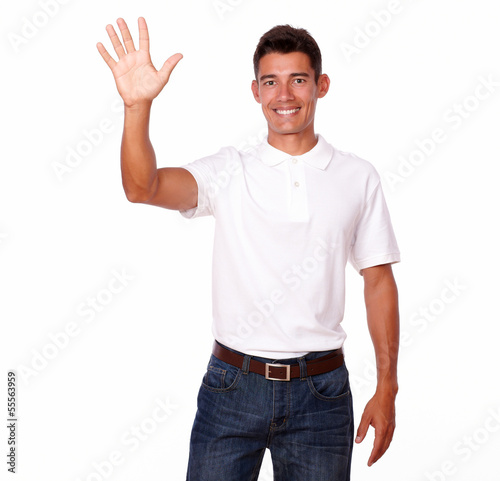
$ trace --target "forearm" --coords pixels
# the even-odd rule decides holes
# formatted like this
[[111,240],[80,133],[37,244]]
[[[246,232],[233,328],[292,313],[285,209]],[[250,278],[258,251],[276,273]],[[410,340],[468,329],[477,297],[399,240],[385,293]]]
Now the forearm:
[[149,124],[151,107],[151,103],[133,107],[125,107],[124,127],[121,148],[121,167],[123,188],[129,200],[135,202],[139,202],[143,201],[149,197],[154,189],[157,181],[157,169],[155,153],[149,137]]
[[389,265],[385,267],[378,276],[365,283],[365,299],[368,325],[375,352],[377,368],[377,390],[395,396],[398,390],[397,373],[397,365],[399,346],[399,316],[397,287]]
[[365,281],[364,293],[369,331],[372,339],[375,351],[377,368],[377,388],[374,395],[367,404],[364,411],[357,431],[356,442],[359,443],[363,441],[370,425],[375,428],[375,435],[374,446],[368,461],[369,467],[378,460],[386,451],[392,439],[395,427],[395,398],[398,390],[397,375],[397,362],[399,346],[399,325],[398,296],[397,289],[390,264],[385,264],[364,269],[362,273]]

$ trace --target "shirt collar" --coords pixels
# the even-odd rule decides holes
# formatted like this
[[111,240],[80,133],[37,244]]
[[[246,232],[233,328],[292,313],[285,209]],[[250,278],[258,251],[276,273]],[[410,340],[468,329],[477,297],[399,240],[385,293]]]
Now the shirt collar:
[[317,134],[317,144],[309,151],[301,155],[293,156],[270,145],[266,137],[259,146],[260,159],[267,165],[274,166],[292,157],[301,160],[318,169],[325,170],[329,163],[333,155],[334,148],[325,141],[325,140],[321,135]]

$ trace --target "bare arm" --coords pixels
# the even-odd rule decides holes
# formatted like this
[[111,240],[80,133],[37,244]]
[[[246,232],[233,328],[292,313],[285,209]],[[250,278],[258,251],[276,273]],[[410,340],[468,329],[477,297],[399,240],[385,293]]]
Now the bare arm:
[[182,57],[180,53],[170,57],[158,72],[152,64],[149,51],[149,35],[145,19],[141,17],[138,19],[139,29],[139,50],[136,49],[125,20],[119,18],[117,21],[123,40],[122,44],[112,25],[108,25],[106,29],[119,60],[114,60],[101,43],[96,44],[99,52],[113,73],[118,91],[124,102],[125,108],[125,116],[121,150],[122,183],[127,197],[131,202],[140,202],[172,209],[187,209],[197,205],[197,184],[192,174],[185,169],[177,167],[157,169],[155,153],[149,137],[149,124],[152,102],[168,82],[171,72]]
[[198,190],[196,181],[190,172],[185,169],[178,167],[157,168],[155,152],[149,138],[149,128],[150,106],[140,106],[125,108],[125,115],[121,151],[121,160],[122,182],[128,200],[132,202],[138,202],[176,210],[185,210],[197,206]]
[[392,439],[395,427],[395,398],[398,390],[397,375],[397,362],[399,346],[399,317],[397,288],[390,263],[365,269],[362,272],[365,284],[364,294],[367,313],[368,326],[375,350],[377,369],[377,386],[375,394],[367,404],[362,416],[357,432],[356,442],[359,443],[363,441],[370,425],[375,428],[375,437],[374,446],[368,462],[369,467],[380,458],[388,448]]

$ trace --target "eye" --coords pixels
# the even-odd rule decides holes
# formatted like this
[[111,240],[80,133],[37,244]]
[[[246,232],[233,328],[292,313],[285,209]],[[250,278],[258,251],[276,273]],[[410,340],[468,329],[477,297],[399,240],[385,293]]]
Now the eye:
[[275,81],[271,80],[268,81],[264,83],[264,85],[268,85],[271,86],[275,84]]
[[300,84],[305,83],[305,79],[298,78],[294,80],[295,82]]

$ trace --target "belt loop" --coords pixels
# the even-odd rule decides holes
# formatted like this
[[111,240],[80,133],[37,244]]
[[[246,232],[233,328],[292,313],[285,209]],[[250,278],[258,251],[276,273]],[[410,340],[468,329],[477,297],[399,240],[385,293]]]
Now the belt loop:
[[252,356],[245,354],[242,367],[242,373],[246,375],[249,371],[250,361]]
[[298,358],[298,360],[300,368],[300,380],[302,381],[306,379],[307,375],[307,364],[306,366],[305,356],[301,356],[303,357]]

